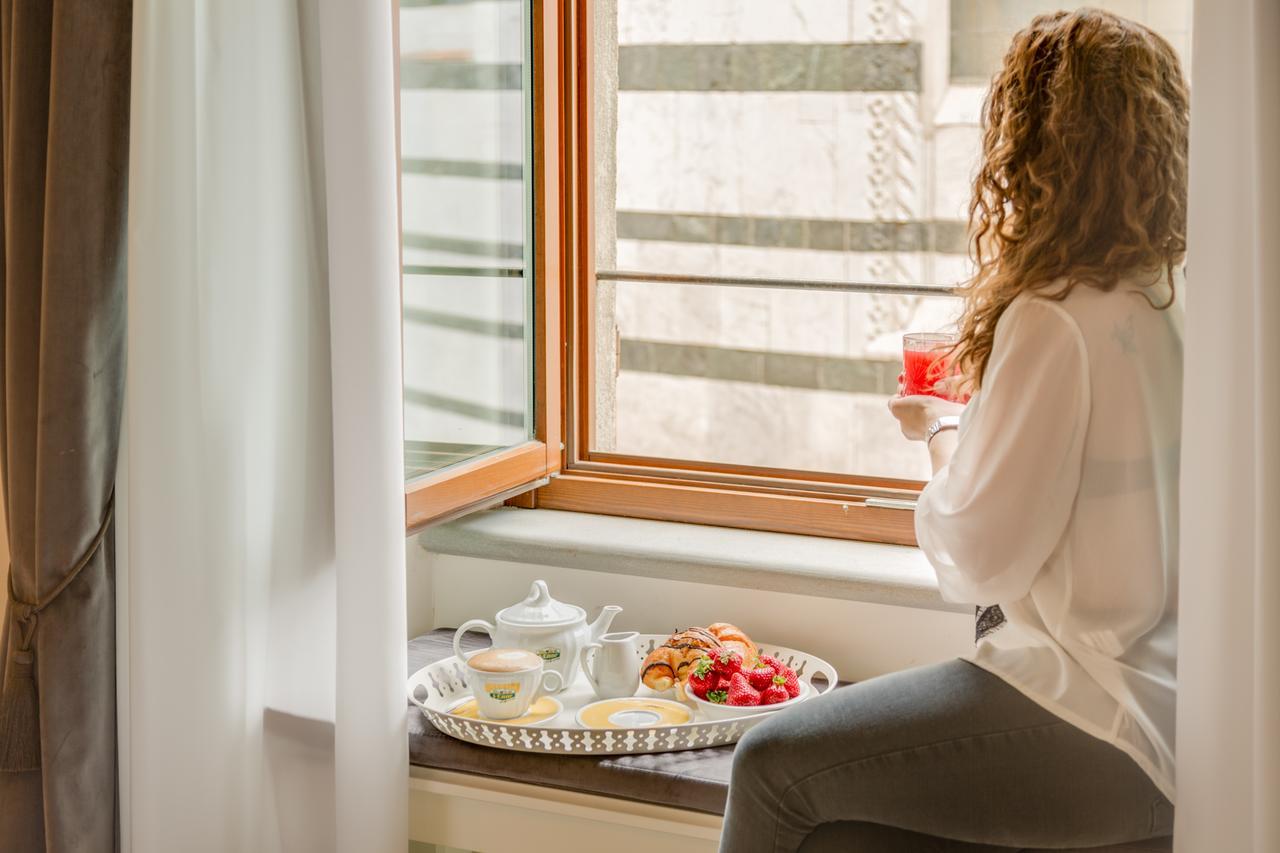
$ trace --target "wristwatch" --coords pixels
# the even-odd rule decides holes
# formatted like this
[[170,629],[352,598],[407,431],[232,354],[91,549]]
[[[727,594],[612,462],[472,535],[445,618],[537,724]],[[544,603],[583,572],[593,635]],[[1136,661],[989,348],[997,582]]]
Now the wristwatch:
[[958,429],[960,420],[959,416],[942,416],[931,423],[928,427],[925,434],[925,442],[927,447],[930,444],[933,438],[940,432],[951,429]]

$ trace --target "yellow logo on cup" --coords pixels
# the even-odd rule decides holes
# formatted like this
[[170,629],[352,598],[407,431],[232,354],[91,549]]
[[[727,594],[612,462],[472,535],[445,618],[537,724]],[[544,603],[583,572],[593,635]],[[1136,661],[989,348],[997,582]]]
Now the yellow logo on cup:
[[561,657],[561,650],[558,648],[546,648],[535,651],[535,653],[545,661],[549,662],[557,660]]
[[520,684],[513,682],[511,683],[485,683],[485,692],[492,698],[497,701],[503,702],[512,700],[518,695]]

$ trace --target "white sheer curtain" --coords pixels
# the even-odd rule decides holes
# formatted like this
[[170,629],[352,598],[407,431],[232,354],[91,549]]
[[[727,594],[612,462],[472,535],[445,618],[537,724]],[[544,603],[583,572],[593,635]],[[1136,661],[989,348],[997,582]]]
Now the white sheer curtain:
[[1280,52],[1280,1],[1240,0],[1230,3],[1197,2],[1195,9],[1192,95],[1191,180],[1184,402],[1178,728],[1178,785],[1175,845],[1179,853],[1272,853],[1280,849],[1280,553]]
[[130,173],[128,389],[118,495],[121,819],[124,848],[135,851],[404,851],[406,847],[405,632],[397,236],[393,106],[392,4],[320,0],[136,0]]

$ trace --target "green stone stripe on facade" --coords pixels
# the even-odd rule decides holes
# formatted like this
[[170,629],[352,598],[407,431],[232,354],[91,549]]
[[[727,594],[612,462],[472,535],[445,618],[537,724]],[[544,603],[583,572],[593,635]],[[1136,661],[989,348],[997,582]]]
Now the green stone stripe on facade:
[[524,249],[521,244],[497,241],[489,241],[416,232],[404,232],[403,237],[403,245],[407,248],[441,251],[456,254],[507,260],[524,258]]
[[[918,42],[870,42],[842,44],[726,44],[631,45],[619,47],[619,89],[625,91],[743,92],[751,91],[920,92],[921,46]],[[408,58],[401,61],[401,87],[405,89],[518,90],[523,86],[520,63],[476,63]]]
[[479,420],[511,426],[524,426],[526,416],[521,411],[498,408],[405,386],[404,399],[406,405],[422,406],[439,411],[445,411]]
[[966,255],[969,250],[969,235],[967,222],[954,220],[934,220],[927,223],[930,235],[930,243],[933,251],[944,254]]
[[405,174],[510,180],[521,180],[523,175],[523,166],[517,162],[475,161],[426,158],[403,158],[401,171]]
[[770,385],[790,388],[887,395],[897,393],[897,378],[901,370],[901,361],[813,355],[629,339],[621,340],[619,370]]
[[524,336],[524,326],[520,323],[489,320],[407,306],[403,310],[403,318],[406,323],[436,327],[493,337],[522,340]]
[[519,63],[473,63],[458,61],[437,61],[414,59],[404,59],[401,63],[401,77],[400,84],[402,89],[459,90],[520,90],[522,86],[522,69]]
[[619,50],[619,89],[637,91],[711,91],[734,92],[757,91],[868,91],[918,92],[921,88],[921,45],[917,42],[871,42],[839,44],[698,44],[622,46]]
[[965,254],[967,247],[965,222],[943,220],[890,222],[861,220],[815,219],[621,211],[616,214],[618,239],[627,239],[854,252],[938,252],[948,254]]
[[[617,235],[619,239],[870,253],[885,252],[934,252],[964,256],[968,250],[965,222],[943,220],[891,222],[658,213],[620,210],[617,214]],[[404,247],[503,260],[521,260],[525,254],[520,243],[476,239],[407,231],[403,236]]]

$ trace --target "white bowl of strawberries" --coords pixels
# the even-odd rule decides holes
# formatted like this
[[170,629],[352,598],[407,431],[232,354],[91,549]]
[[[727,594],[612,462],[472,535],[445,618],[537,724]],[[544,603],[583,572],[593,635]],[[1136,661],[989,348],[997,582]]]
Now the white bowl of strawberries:
[[738,651],[720,648],[708,650],[690,666],[690,673],[684,685],[685,696],[709,721],[772,712],[794,705],[808,697],[810,690],[808,683],[800,680],[794,671],[775,658],[764,654],[746,666]]

